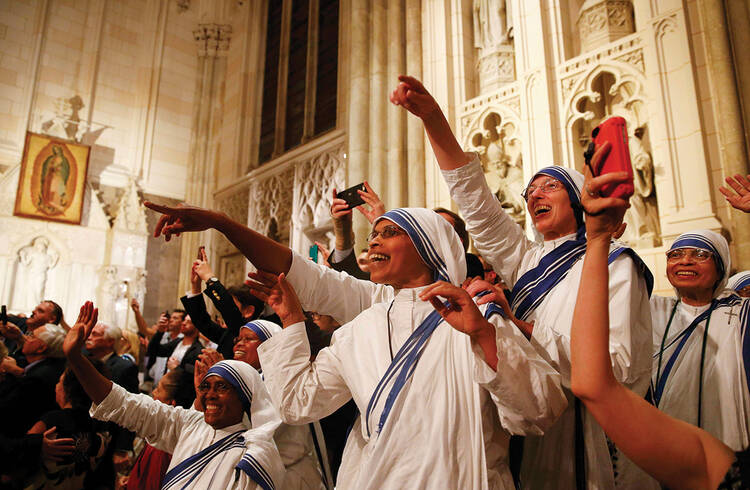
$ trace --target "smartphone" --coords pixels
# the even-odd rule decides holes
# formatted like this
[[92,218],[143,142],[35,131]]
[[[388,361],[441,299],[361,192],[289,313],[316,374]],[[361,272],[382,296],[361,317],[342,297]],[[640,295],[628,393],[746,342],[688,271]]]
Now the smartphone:
[[366,191],[364,184],[365,183],[361,183],[337,193],[336,197],[344,200],[348,205],[348,209],[352,209],[360,205],[366,204],[365,202],[357,191],[359,190]]
[[[633,173],[628,144],[627,126],[624,117],[609,117],[592,131],[592,141],[584,154],[586,164],[591,170],[594,177],[608,173],[624,171],[629,174],[629,181],[617,184],[608,184],[601,188],[601,195],[615,198],[627,199],[634,194]],[[607,141],[611,142],[611,150],[607,157],[594,168],[591,164],[591,160],[595,151]]]
[[0,323],[6,323],[8,319],[7,313],[7,309],[6,305],[2,305],[0,308]]
[[309,256],[312,261],[316,263],[318,262],[319,248],[317,244],[313,244],[309,249]]
[[197,257],[198,260],[203,260],[203,257],[205,253],[205,246],[199,246]]

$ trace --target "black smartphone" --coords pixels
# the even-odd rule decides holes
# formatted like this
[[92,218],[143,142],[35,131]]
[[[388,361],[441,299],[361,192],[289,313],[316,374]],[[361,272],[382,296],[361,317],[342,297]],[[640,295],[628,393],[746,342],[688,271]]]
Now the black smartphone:
[[7,313],[7,309],[6,305],[2,305],[0,308],[0,323],[6,323],[8,319]]
[[309,249],[309,256],[312,261],[316,263],[318,262],[319,248],[317,244],[313,244]]
[[344,200],[348,205],[348,209],[352,209],[360,205],[366,204],[362,198],[357,191],[359,190],[366,191],[364,184],[365,183],[361,183],[337,193],[336,197]]

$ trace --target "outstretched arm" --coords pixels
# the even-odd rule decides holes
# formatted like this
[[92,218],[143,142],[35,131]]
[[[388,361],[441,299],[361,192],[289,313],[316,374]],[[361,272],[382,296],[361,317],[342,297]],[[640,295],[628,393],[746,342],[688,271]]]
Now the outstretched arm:
[[63,349],[71,368],[93,403],[99,404],[111,391],[113,383],[102,375],[81,352],[82,347],[96,324],[99,310],[94,307],[92,302],[88,301],[81,308],[77,321],[67,334],[63,345]]
[[181,206],[175,207],[160,205],[146,201],[143,205],[162,214],[156,226],[154,233],[155,238],[163,234],[168,242],[173,235],[178,236],[181,232],[202,231],[211,228],[215,229],[221,233],[252,263],[257,267],[276,273],[287,273],[291,265],[292,257],[290,249],[259,233],[233,220],[223,213],[191,206]]
[[613,373],[609,354],[608,269],[608,256],[611,237],[620,227],[628,203],[622,200],[597,196],[600,188],[607,183],[625,181],[625,173],[607,174],[592,180],[587,170],[586,191],[581,202],[586,210],[587,246],[571,332],[571,389],[583,402],[615,444],[639,466],[670,488],[716,488],[733,459],[733,453],[718,440],[696,427],[669,417],[620,384]]
[[401,75],[399,79],[399,84],[389,98],[394,105],[400,105],[422,120],[431,145],[439,166],[443,170],[450,170],[463,166],[471,161],[471,157],[464,153],[440,107],[432,96],[425,88],[420,81],[413,77]]

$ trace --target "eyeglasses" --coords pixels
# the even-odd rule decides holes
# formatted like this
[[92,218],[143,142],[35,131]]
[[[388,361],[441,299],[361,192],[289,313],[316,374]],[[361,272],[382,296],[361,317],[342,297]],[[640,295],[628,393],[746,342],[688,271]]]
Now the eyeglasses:
[[201,382],[197,388],[198,393],[205,394],[203,393],[208,393],[211,389],[213,387],[214,392],[218,394],[224,394],[229,392],[233,388],[229,384],[223,381],[219,380],[212,384],[207,381]]
[[403,230],[396,226],[392,225],[385,225],[380,231],[374,230],[367,236],[367,241],[369,242],[380,236],[385,239],[394,237],[405,233]]
[[563,188],[563,184],[559,180],[553,179],[549,179],[538,185],[530,184],[521,194],[524,200],[528,202],[528,197],[533,194],[536,189],[540,189],[542,193],[547,194],[555,192]]
[[670,250],[666,252],[667,262],[675,262],[681,260],[686,257],[693,259],[696,262],[705,262],[713,257],[713,253],[707,250],[698,248],[682,248],[678,249]]

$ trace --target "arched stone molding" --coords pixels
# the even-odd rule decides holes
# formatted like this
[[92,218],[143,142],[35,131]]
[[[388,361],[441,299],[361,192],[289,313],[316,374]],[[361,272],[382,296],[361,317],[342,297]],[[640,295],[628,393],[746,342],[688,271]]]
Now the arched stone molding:
[[294,180],[294,168],[288,165],[284,170],[258,182],[253,182],[250,187],[250,202],[248,218],[249,227],[267,236],[271,230],[272,220],[276,225],[276,231],[278,240],[285,245],[289,244],[291,224],[292,205],[294,194],[293,186]]

